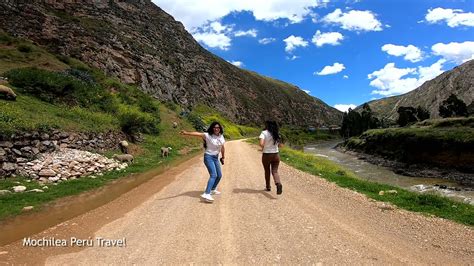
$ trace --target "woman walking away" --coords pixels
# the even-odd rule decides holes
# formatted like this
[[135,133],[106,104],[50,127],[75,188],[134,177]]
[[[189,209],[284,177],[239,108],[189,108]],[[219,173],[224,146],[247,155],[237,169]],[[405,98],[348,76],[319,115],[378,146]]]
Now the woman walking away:
[[204,141],[204,146],[205,150],[204,157],[204,163],[210,175],[205,192],[201,196],[202,199],[208,202],[213,202],[214,200],[211,194],[216,195],[222,194],[216,189],[221,179],[222,175],[221,168],[218,157],[220,152],[222,154],[220,161],[224,165],[225,154],[225,150],[224,146],[225,140],[223,134],[223,128],[219,122],[213,122],[208,129],[207,132],[189,132],[182,130],[179,134],[190,136],[201,137]]
[[278,169],[280,161],[279,152],[279,147],[281,142],[281,138],[279,134],[279,129],[277,123],[274,121],[265,121],[265,129],[261,133],[259,137],[260,141],[260,146],[263,148],[262,161],[265,173],[266,191],[271,191],[270,178],[270,170],[274,180],[276,186],[278,195],[282,194],[282,186],[279,174],[278,173]]

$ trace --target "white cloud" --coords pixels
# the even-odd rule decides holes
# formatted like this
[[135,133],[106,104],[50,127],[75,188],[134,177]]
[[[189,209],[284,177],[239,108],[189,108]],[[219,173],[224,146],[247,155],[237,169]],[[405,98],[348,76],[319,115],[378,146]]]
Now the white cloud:
[[356,108],[357,106],[354,104],[337,104],[333,106],[335,107],[334,108],[338,109],[338,110],[343,112],[347,112],[350,107],[352,110]]
[[231,30],[231,27],[226,25],[222,25],[220,22],[216,21],[210,23],[208,27],[204,27],[207,28],[211,28],[213,32],[220,33]]
[[391,55],[396,56],[404,56],[404,59],[413,62],[417,62],[421,60],[422,58],[422,53],[420,49],[415,46],[411,45],[406,46],[402,46],[390,44],[386,44],[381,47],[382,51],[386,52]]
[[447,44],[441,43],[434,44],[431,49],[433,54],[441,56],[446,60],[456,62],[454,63],[460,64],[469,60],[474,59],[474,42],[470,41],[467,41],[462,43],[452,42]]
[[230,25],[223,25],[219,22],[215,21],[207,24],[202,27],[197,31],[193,33],[193,37],[198,41],[203,43],[207,46],[213,48],[217,48],[223,50],[228,50],[231,45],[231,38],[228,36],[232,34],[233,27]]
[[337,62],[330,66],[325,66],[320,72],[316,72],[313,74],[320,75],[326,75],[335,74],[340,72],[345,69],[345,66],[342,64]]
[[370,11],[366,11],[352,10],[346,13],[342,13],[341,9],[336,9],[335,11],[325,16],[322,21],[332,24],[338,24],[344,29],[352,31],[382,31],[382,26],[381,22],[377,20],[376,16]]
[[332,32],[322,33],[318,30],[314,35],[312,38],[312,42],[318,47],[320,47],[326,44],[333,45],[338,45],[341,43],[338,41],[342,41],[344,38],[342,34],[338,32]]
[[308,42],[302,39],[304,38],[301,37],[292,35],[287,38],[283,40],[286,44],[285,51],[288,52],[292,52],[295,48],[299,46],[304,47],[308,46]]
[[236,31],[234,34],[234,36],[239,37],[243,36],[247,36],[256,37],[257,35],[257,30],[255,29],[250,29],[252,30],[242,31]]
[[299,56],[294,55],[290,57],[288,56],[286,56],[287,61],[288,60],[291,60],[292,61],[297,59],[301,57]]
[[310,94],[311,93],[310,90],[303,90],[305,93]]
[[243,62],[239,61],[228,61],[235,66],[236,66],[240,68],[244,66]]
[[275,41],[277,40],[274,38],[263,38],[257,41],[261,44],[264,44],[265,45]]
[[202,42],[209,47],[214,48],[218,48],[224,50],[228,50],[231,44],[231,39],[224,34],[222,33],[196,33],[193,35],[196,40]]
[[443,65],[446,61],[445,59],[440,59],[435,63],[430,66],[426,67],[422,67],[420,66],[418,67],[419,81],[420,85],[426,81],[430,80],[434,78],[444,72],[442,69]]
[[217,20],[227,15],[232,12],[248,11],[252,13],[256,20],[265,21],[274,21],[280,19],[287,19],[292,23],[296,23],[300,22],[311,13],[311,8],[322,6],[328,1],[314,0],[300,0],[296,1],[278,0],[254,1],[256,0],[242,0],[238,1],[232,0],[202,0],[198,1],[182,0],[153,0],[153,2],[165,11],[173,16],[177,20],[182,22],[188,31],[193,32],[197,28],[208,22]]
[[319,18],[318,14],[314,13],[310,13],[309,16],[311,17],[311,21],[314,23],[317,23],[318,21],[318,16]]
[[417,88],[425,82],[434,78],[443,72],[442,68],[446,60],[440,59],[435,63],[428,67],[408,68],[397,68],[394,63],[389,63],[383,68],[368,75],[368,78],[373,80],[369,84],[378,89],[372,91],[372,94],[376,94],[386,96],[396,95],[405,93]]
[[470,12],[468,13],[464,13],[463,10],[457,9],[452,9],[437,8],[433,9],[429,9],[427,14],[426,14],[425,18],[428,23],[436,23],[440,22],[445,21],[449,27],[453,27],[464,26],[474,27],[474,13]]
[[348,79],[350,77],[348,75],[344,75],[343,77],[344,79]]

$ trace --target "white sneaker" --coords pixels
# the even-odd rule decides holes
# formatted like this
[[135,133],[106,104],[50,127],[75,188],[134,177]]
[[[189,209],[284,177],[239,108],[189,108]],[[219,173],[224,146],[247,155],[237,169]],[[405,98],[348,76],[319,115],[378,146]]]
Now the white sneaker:
[[211,194],[214,195],[219,195],[222,193],[220,191],[216,190],[211,190]]
[[204,193],[201,195],[201,198],[205,201],[209,202],[213,202],[214,200],[212,196],[210,195],[212,194],[208,194]]

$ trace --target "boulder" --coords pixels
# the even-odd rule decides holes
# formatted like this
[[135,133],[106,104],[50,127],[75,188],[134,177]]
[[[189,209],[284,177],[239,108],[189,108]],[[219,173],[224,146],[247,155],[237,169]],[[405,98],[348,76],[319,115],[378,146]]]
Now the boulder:
[[26,187],[24,186],[19,185],[21,186],[15,186],[13,187],[13,191],[17,193],[22,192],[24,192],[26,189]]
[[39,176],[49,177],[57,175],[56,174],[56,172],[50,169],[44,169],[39,172]]

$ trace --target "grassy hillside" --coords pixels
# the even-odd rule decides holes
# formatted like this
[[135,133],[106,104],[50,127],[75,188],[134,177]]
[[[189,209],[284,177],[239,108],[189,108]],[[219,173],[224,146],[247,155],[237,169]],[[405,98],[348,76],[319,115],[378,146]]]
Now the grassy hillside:
[[9,70],[16,68],[37,66],[44,69],[56,71],[62,71],[70,67],[59,60],[53,55],[47,52],[43,49],[34,45],[28,41],[12,37],[0,30],[0,73],[3,73]]
[[66,131],[97,132],[112,130],[122,130],[130,134],[139,132],[155,134],[159,132],[160,113],[158,109],[160,103],[133,86],[120,83],[117,79],[107,77],[100,71],[90,67],[77,60],[62,56],[57,57],[51,54],[27,41],[10,37],[4,33],[0,33],[0,75],[8,78],[7,86],[11,87],[18,96],[16,101],[11,101],[0,100],[0,134],[9,134],[17,132],[37,130],[44,131],[55,129]]

